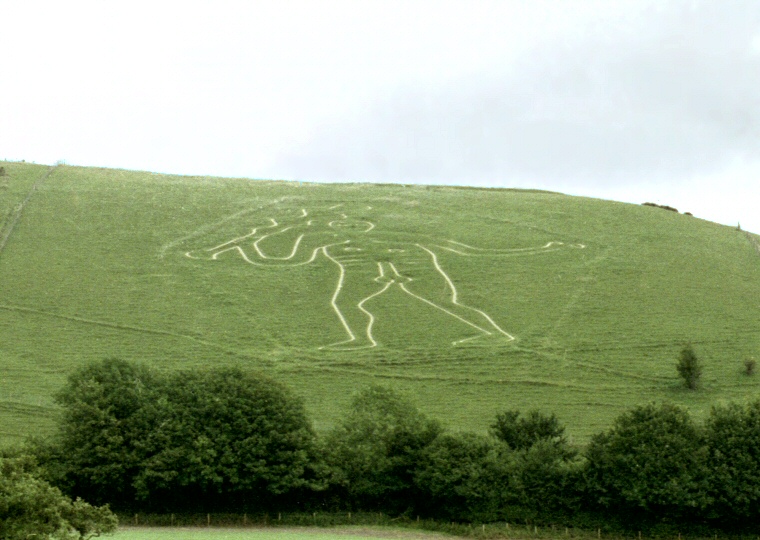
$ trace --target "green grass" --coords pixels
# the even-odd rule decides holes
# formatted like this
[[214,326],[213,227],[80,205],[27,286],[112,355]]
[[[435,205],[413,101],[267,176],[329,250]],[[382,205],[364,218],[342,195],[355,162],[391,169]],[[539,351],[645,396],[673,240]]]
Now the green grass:
[[[372,382],[388,383],[413,395],[423,410],[455,429],[485,430],[498,410],[536,408],[556,412],[576,441],[583,442],[628,407],[652,400],[673,400],[703,417],[716,402],[758,398],[760,378],[741,374],[745,357],[760,358],[760,256],[742,231],[655,208],[543,192],[384,185],[323,185],[288,182],[170,176],[128,171],[59,166],[31,195],[0,254],[0,443],[20,442],[25,436],[52,432],[56,410],[52,397],[70,371],[87,362],[113,356],[144,361],[166,370],[232,364],[274,375],[302,395],[318,429],[327,429],[342,415],[352,391]],[[394,267],[413,282],[407,287],[425,302],[394,285],[361,305],[376,317],[371,333],[378,347],[356,350],[319,349],[350,337],[331,304],[340,277],[340,267],[320,251],[312,263],[293,267],[262,267],[249,264],[234,250],[211,261],[209,248],[269,225],[277,219],[280,233],[261,241],[260,248],[270,256],[288,257],[299,235],[305,233],[293,260],[325,244],[350,239],[362,252],[328,251],[333,256],[350,256],[355,262],[345,263],[341,312],[356,336],[366,332],[366,314],[355,305],[381,290]],[[0,223],[7,223],[49,167],[3,162],[9,176],[0,178]],[[681,387],[674,368],[680,348],[689,340],[705,365],[701,390],[693,393]],[[499,334],[474,310],[450,305],[451,290],[421,245],[436,254],[438,264],[458,290],[458,302],[484,312],[515,341],[486,335],[463,320]],[[504,250],[564,242],[557,250],[519,256],[494,252],[464,257],[448,239],[482,249]],[[328,227],[343,215],[376,225],[369,233]],[[245,251],[255,262],[255,252],[249,241]],[[453,341],[482,336],[453,346]]]
[[361,527],[340,527],[340,528],[320,530],[310,529],[288,529],[284,530],[272,529],[226,529],[180,528],[176,529],[164,528],[129,528],[120,530],[112,537],[118,540],[329,540],[339,538],[343,540],[366,540],[396,538],[401,539],[431,540],[445,538],[456,538],[452,536],[390,528],[376,529],[369,529]]

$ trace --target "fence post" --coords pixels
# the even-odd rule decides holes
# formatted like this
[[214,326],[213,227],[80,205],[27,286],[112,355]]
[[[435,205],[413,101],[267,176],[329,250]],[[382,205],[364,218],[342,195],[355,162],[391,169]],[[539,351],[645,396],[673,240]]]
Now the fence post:
[[211,527],[210,526],[211,524],[210,513],[207,513],[207,526]]
[[245,513],[244,512],[243,521],[244,526],[247,526],[247,514]]

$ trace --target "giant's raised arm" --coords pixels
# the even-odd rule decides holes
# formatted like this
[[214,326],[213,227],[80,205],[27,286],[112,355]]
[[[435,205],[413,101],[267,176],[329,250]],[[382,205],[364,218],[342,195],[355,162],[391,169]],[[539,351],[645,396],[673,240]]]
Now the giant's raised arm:
[[463,256],[514,256],[529,255],[550,252],[565,248],[578,248],[582,249],[586,247],[584,244],[572,244],[559,241],[552,241],[540,246],[521,248],[481,248],[472,246],[453,240],[445,240],[443,241],[438,241],[433,247],[448,251]]

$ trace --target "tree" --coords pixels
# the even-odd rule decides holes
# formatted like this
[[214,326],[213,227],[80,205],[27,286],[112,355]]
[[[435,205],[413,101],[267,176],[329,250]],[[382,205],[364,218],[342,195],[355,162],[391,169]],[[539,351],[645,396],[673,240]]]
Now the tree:
[[127,508],[135,506],[164,510],[178,510],[236,505],[243,507],[265,507],[277,501],[283,505],[287,494],[319,489],[324,485],[316,457],[315,437],[302,404],[282,385],[266,377],[228,368],[190,372],[177,372],[162,376],[147,367],[118,360],[108,360],[86,366],[71,375],[59,398],[65,413],[54,445],[38,450],[50,478],[70,494]]
[[72,501],[66,497],[56,488],[36,476],[33,460],[21,456],[20,458],[0,458],[0,538],[7,540],[25,540],[29,538],[46,538],[84,540],[105,533],[114,532],[117,526],[117,518],[106,506],[94,507],[79,499]]
[[159,379],[155,372],[146,366],[117,359],[109,359],[86,365],[69,376],[67,383],[55,398],[64,409],[57,437],[53,445],[37,448],[40,459],[47,471],[48,478],[67,493],[101,504],[110,502],[116,505],[129,506],[135,499],[136,494],[133,483],[145,457],[143,442],[157,424],[156,407]]
[[509,410],[496,416],[496,422],[490,426],[490,432],[493,436],[507,444],[511,448],[515,450],[527,450],[539,442],[546,442],[562,452],[563,459],[572,459],[577,453],[570,448],[565,433],[565,429],[554,414],[546,415],[537,410],[530,410],[523,419],[519,410]]
[[502,443],[489,438],[472,434],[445,434],[440,436],[421,452],[415,470],[414,482],[421,494],[417,509],[422,513],[439,519],[467,521],[493,521],[504,519],[507,506],[519,502],[516,485],[517,470],[514,452]]
[[268,508],[277,500],[281,507],[288,504],[286,493],[322,489],[323,483],[316,455],[315,436],[302,403],[282,385],[268,378],[245,373],[238,369],[224,368],[203,372],[180,372],[173,376],[163,388],[155,405],[157,419],[141,445],[145,456],[134,482],[139,498],[148,502],[176,508],[188,507],[191,500],[196,507],[241,508],[249,507]]
[[744,405],[732,404],[722,407],[714,407],[706,423],[706,438],[709,451],[710,475],[710,493],[714,499],[713,510],[720,521],[734,525],[742,523],[748,525],[757,523],[757,509],[760,504],[760,400]]
[[685,410],[670,404],[655,405],[649,404],[624,413],[616,419],[611,429],[592,438],[585,452],[587,463],[585,473],[588,497],[606,512],[618,512],[622,520],[643,520],[678,519],[698,515],[709,503],[707,492],[708,485],[707,450],[703,435]]
[[683,380],[688,389],[694,390],[697,388],[702,372],[701,364],[691,345],[687,343],[681,351],[677,365],[677,370],[679,375]]
[[354,396],[350,411],[344,421],[328,434],[324,445],[328,462],[333,469],[333,484],[343,490],[343,495],[353,506],[365,509],[372,508],[398,512],[414,506],[418,499],[414,481],[414,470],[420,452],[434,441],[443,430],[438,423],[428,419],[409,401],[389,388],[373,385]]

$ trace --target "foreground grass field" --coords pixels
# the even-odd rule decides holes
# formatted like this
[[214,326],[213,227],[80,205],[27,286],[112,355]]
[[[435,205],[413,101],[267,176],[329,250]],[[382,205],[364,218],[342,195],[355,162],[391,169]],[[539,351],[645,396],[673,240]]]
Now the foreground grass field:
[[425,540],[455,539],[460,537],[417,531],[388,528],[341,527],[328,529],[311,529],[307,528],[289,529],[221,529],[179,528],[174,529],[160,528],[122,528],[112,537],[118,540],[325,540],[338,538],[342,540],[369,540],[392,539]]
[[[756,398],[760,377],[742,374],[744,359],[760,357],[760,256],[743,232],[661,209],[543,192],[386,185],[333,185],[174,176],[89,168],[3,163],[8,175],[0,179],[0,444],[19,442],[28,435],[50,433],[56,411],[52,398],[70,371],[88,361],[111,357],[140,360],[166,370],[231,364],[272,374],[302,395],[318,429],[328,429],[341,415],[353,390],[379,381],[412,393],[423,410],[455,429],[485,430],[498,410],[534,407],[557,413],[576,442],[583,442],[628,407],[652,400],[672,400],[703,416],[715,402]],[[693,393],[681,387],[674,368],[679,349],[689,341],[705,364],[701,390]]]

